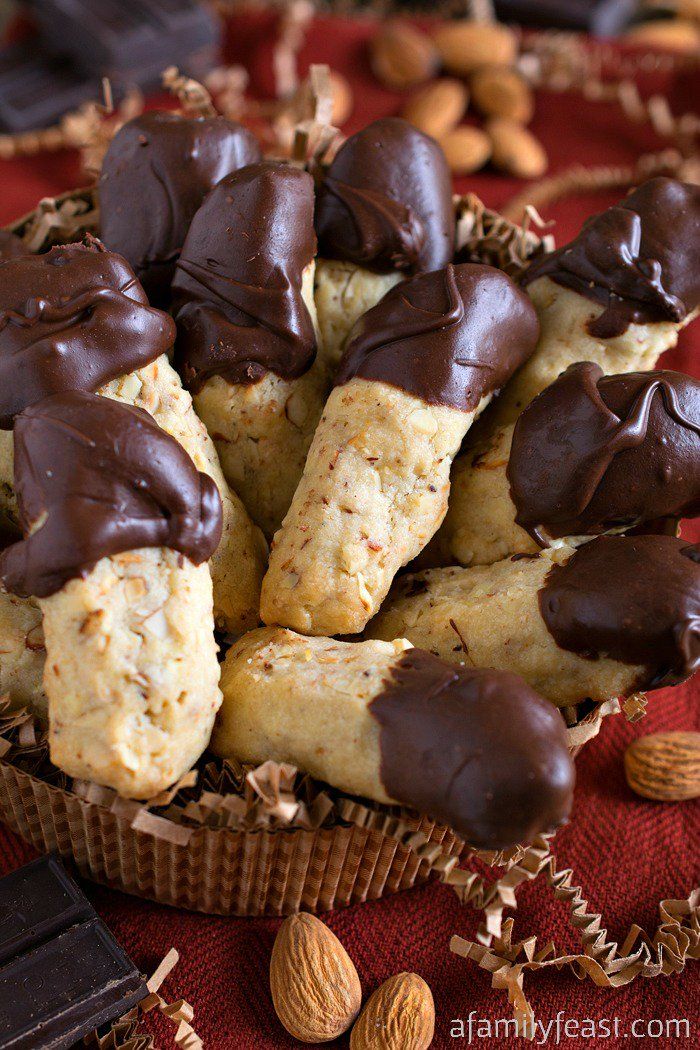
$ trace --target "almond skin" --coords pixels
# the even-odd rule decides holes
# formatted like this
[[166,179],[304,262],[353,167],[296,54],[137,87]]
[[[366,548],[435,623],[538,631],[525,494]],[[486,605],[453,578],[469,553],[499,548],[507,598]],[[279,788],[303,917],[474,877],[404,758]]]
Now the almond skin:
[[663,733],[651,734],[641,737],[628,746],[624,758],[625,776],[631,789],[643,797],[659,801],[681,801],[700,797],[700,733],[675,731]]
[[517,52],[517,40],[515,34],[507,27],[497,23],[481,23],[468,20],[458,20],[444,23],[434,31],[433,38],[445,69],[450,73],[460,76],[468,76],[480,66],[487,64],[510,65],[514,62]]
[[434,75],[438,66],[438,53],[430,37],[411,25],[397,20],[392,20],[383,24],[371,42],[371,64],[375,76],[388,87],[401,90],[423,83]]
[[453,130],[439,140],[448,162],[451,171],[457,175],[464,175],[472,173],[483,167],[487,162],[491,154],[491,141],[488,135],[479,128],[467,125],[462,125]]
[[423,979],[415,973],[404,972],[391,977],[374,992],[366,1004],[351,1033],[350,1050],[427,1050],[434,1037],[435,1015],[433,997],[429,987]]
[[409,99],[404,108],[402,115],[421,131],[435,138],[439,139],[453,129],[462,118],[467,108],[469,95],[466,85],[460,80],[445,77],[428,84]]
[[493,164],[502,171],[519,178],[528,179],[538,178],[544,174],[548,166],[548,159],[544,148],[531,132],[516,122],[502,118],[494,118],[487,123],[486,130],[491,141]]
[[325,924],[310,914],[302,913],[288,917],[279,930],[273,948],[270,967],[270,988],[276,1013],[283,1026],[298,1041],[310,1043],[325,1042],[335,1039],[348,1030],[359,1013],[361,1002],[361,986],[355,966],[339,940]]
[[534,112],[534,96],[527,82],[516,70],[503,66],[487,65],[473,72],[470,82],[473,100],[479,110],[487,117],[501,117],[525,124],[531,120]]

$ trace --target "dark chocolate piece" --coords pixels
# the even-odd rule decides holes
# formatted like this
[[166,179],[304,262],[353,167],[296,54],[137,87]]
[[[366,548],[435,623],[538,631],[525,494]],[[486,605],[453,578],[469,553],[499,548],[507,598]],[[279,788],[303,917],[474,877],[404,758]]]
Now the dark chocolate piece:
[[570,367],[525,409],[515,426],[507,471],[517,522],[545,547],[547,537],[593,534],[642,522],[656,522],[653,531],[657,531],[658,519],[688,517],[700,514],[700,381],[678,372],[662,371],[604,377],[599,365],[578,362]]
[[53,57],[43,50],[36,40],[31,40],[0,49],[0,128],[7,132],[16,133],[52,126],[67,112],[78,108],[82,104],[102,97],[98,76],[87,77],[74,69],[70,63]]
[[412,273],[440,269],[451,260],[454,252],[455,220],[450,173],[442,150],[435,141],[401,118],[385,118],[374,122],[348,139],[339,150],[324,176],[317,195],[316,223],[320,256],[349,261],[378,272],[405,271]]
[[226,175],[261,158],[260,147],[250,131],[224,117],[188,118],[169,112],[156,111],[143,114],[124,125],[111,142],[104,160],[100,179],[101,235],[107,247],[124,255],[136,272],[152,302],[162,306],[168,302],[174,269],[192,218],[210,189]]
[[539,607],[548,630],[561,648],[591,659],[604,655],[629,665],[642,665],[645,669],[635,688],[651,688],[682,683],[700,667],[700,548],[671,536],[646,536],[599,537],[577,549],[565,564],[553,566],[539,594]]
[[471,412],[485,395],[501,389],[509,377],[533,352],[540,332],[536,313],[527,296],[501,270],[476,264],[463,264],[408,279],[390,290],[379,303],[362,316],[353,329],[335,381],[339,386],[356,376],[389,383],[429,402]]
[[123,258],[105,250],[94,240],[88,246],[79,244],[57,247],[42,255],[29,255],[0,263],[0,427],[11,430],[16,414],[51,393],[76,389],[94,392],[110,380],[144,366],[168,350],[175,340],[175,327],[171,317],[149,306],[143,289]]
[[628,26],[639,5],[638,0],[494,0],[495,13],[499,21],[518,24],[529,27],[546,28],[583,32],[600,37],[615,36]]
[[0,229],[0,263],[10,259],[22,257],[30,254],[23,241],[16,235],[10,231],[5,229]]
[[313,180],[308,173],[281,163],[265,162],[248,166],[223,179],[208,195],[192,221],[172,284],[177,330],[176,363],[188,388],[197,389],[212,375],[222,375],[231,383],[254,383],[269,371],[289,380],[305,372],[315,359],[316,343],[313,321],[301,294],[303,270],[312,263],[317,245],[313,225],[314,197]]
[[0,1045],[8,1050],[60,1050],[74,1045],[88,1032],[125,1014],[149,993],[144,980],[95,913],[86,898],[54,857],[43,857],[0,880]]
[[528,284],[540,277],[546,276],[605,307],[603,313],[589,322],[588,329],[593,336],[606,339],[621,335],[631,323],[681,322],[700,304],[700,187],[659,176],[643,184],[619,204],[587,220],[577,238],[569,244],[534,262],[524,274],[523,283]]
[[16,420],[14,480],[25,539],[0,553],[0,577],[7,591],[42,598],[58,591],[69,579],[85,577],[102,557],[146,547],[168,547],[188,556],[196,565],[206,561],[216,550],[222,531],[222,508],[218,488],[209,476],[198,471],[181,445],[160,428],[145,411],[94,394],[76,392],[54,395],[25,410]]
[[12,959],[74,925],[95,918],[95,913],[81,891],[54,856],[46,856],[38,859],[0,879],[0,967]]
[[188,73],[200,68],[200,58],[213,60],[220,36],[219,25],[212,11],[196,0],[32,0],[32,13],[40,31],[43,45],[51,52],[68,57],[78,67],[93,75],[144,86],[156,84],[162,71],[169,65],[176,65]]
[[384,689],[370,704],[369,710],[380,726],[380,778],[389,797],[450,825],[472,845],[487,848],[503,848],[530,841],[539,833],[551,831],[565,821],[570,811],[574,781],[574,767],[568,751],[564,723],[559,712],[516,675],[496,670],[456,668],[420,648],[406,651],[392,669]]

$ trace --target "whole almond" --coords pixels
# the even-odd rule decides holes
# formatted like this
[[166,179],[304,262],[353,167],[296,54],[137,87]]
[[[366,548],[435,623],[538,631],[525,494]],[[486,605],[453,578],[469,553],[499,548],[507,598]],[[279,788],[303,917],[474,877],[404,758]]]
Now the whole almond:
[[482,168],[488,161],[491,154],[491,141],[488,135],[479,128],[467,125],[463,125],[454,129],[439,140],[451,171],[457,175],[464,175],[472,173]]
[[299,1041],[313,1043],[333,1040],[349,1029],[359,1012],[361,1004],[361,986],[355,966],[339,940],[325,924],[310,914],[302,913],[288,917],[279,930],[273,948],[270,967],[270,985],[273,1002],[278,1018],[289,1033]]
[[462,81],[452,78],[440,78],[425,86],[409,99],[403,110],[403,116],[421,131],[438,139],[454,128],[462,118],[466,110],[468,102],[468,90]]
[[473,99],[479,110],[487,117],[502,117],[525,124],[531,120],[534,112],[534,96],[527,81],[515,70],[505,66],[488,65],[480,68],[473,73],[470,82]]
[[624,34],[623,39],[625,43],[652,49],[670,50],[686,54],[698,54],[700,50],[700,26],[690,20],[673,19],[669,21],[652,21],[635,26]]
[[350,1050],[427,1050],[434,1036],[435,1014],[433,997],[429,987],[423,979],[415,973],[404,972],[391,977],[375,991],[367,1002],[351,1033]]
[[627,748],[624,758],[625,775],[630,788],[643,797],[660,801],[680,801],[700,797],[700,733],[674,731],[647,735],[636,740]]
[[502,171],[519,178],[529,179],[541,177],[547,169],[548,161],[544,148],[531,132],[515,121],[495,117],[487,123],[486,130],[491,141],[493,164]]
[[433,39],[446,70],[454,75],[467,76],[481,65],[490,64],[509,65],[514,62],[517,52],[517,40],[515,34],[506,26],[496,23],[482,23],[469,20],[457,20],[443,23],[433,32]]
[[434,44],[428,36],[410,24],[395,19],[383,24],[370,43],[372,70],[379,80],[389,87],[402,90],[424,82],[435,74],[438,64],[438,55]]

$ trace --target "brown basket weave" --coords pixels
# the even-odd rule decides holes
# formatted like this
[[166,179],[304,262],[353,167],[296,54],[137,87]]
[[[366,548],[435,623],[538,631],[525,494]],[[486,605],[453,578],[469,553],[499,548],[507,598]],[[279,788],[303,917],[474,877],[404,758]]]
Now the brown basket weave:
[[[116,799],[88,800],[73,790],[57,786],[13,761],[14,749],[0,749],[0,818],[40,851],[53,850],[72,861],[83,876],[141,897],[202,912],[231,915],[285,915],[302,909],[317,912],[373,899],[422,883],[430,876],[431,862],[408,843],[406,831],[421,832],[420,840],[438,845],[443,858],[464,856],[471,850],[446,827],[400,813],[401,836],[391,832],[391,822],[376,821],[367,826],[337,817],[312,829],[301,827],[263,827],[248,830],[171,823],[167,834],[158,834],[151,821],[140,827],[134,809]],[[471,255],[515,272],[530,255],[546,249],[534,231],[513,225],[485,208],[473,197],[457,199],[462,241]],[[99,231],[96,195],[93,189],[81,189],[45,201],[10,227],[35,251]],[[597,733],[603,716],[615,708],[611,703],[589,711],[569,729],[572,754]],[[156,815],[155,824],[168,818]]]

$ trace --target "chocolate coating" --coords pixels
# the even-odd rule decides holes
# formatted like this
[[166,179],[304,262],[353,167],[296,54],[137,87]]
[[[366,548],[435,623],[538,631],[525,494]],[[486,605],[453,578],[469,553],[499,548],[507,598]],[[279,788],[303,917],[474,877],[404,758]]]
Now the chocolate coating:
[[27,255],[29,251],[22,240],[19,237],[8,230],[0,229],[0,262]]
[[153,421],[146,411],[89,393],[71,392],[52,396],[24,411],[17,419],[15,430],[15,484],[25,539],[0,553],[0,576],[6,591],[43,598],[59,590],[70,579],[86,576],[102,557],[146,547],[169,547],[186,555],[198,565],[214,554],[222,531],[222,504],[216,485],[208,475],[198,472],[185,450]]
[[425,651],[413,648],[405,652],[391,671],[384,690],[371,702],[369,710],[380,726],[380,778],[389,797],[450,825],[474,847],[503,848],[532,840],[538,833],[551,831],[567,819],[573,799],[574,769],[567,747],[564,723],[558,711],[529,687],[518,675],[494,670],[456,668]]
[[553,565],[539,594],[540,611],[549,632],[560,647],[592,660],[603,654],[628,665],[642,665],[645,669],[635,688],[653,688],[680,683],[692,675],[700,664],[700,549],[674,537],[643,535],[618,537],[600,537],[580,547],[564,565]]
[[94,391],[113,379],[148,364],[170,348],[175,339],[175,327],[171,317],[149,306],[144,291],[125,260],[92,240],[88,245],[75,244],[54,248],[44,255],[29,255],[0,263],[0,428],[12,429],[14,417],[22,410],[52,393],[70,390]]
[[533,263],[524,274],[523,283],[527,284],[542,276],[546,276],[604,306],[604,312],[587,325],[591,334],[600,338],[611,338],[622,334],[631,323],[682,322],[700,303],[700,187],[658,176],[643,184],[619,204],[587,220],[578,236],[569,244]]
[[436,142],[404,120],[392,117],[375,121],[348,139],[339,150],[325,174],[317,196],[316,224],[320,256],[349,261],[377,272],[406,271],[412,273],[442,268],[452,259],[455,239],[455,220],[450,173],[442,150]]
[[539,326],[535,310],[526,295],[500,269],[474,264],[449,265],[441,270],[412,278],[392,288],[375,307],[366,312],[354,326],[337,374],[336,386],[347,382],[355,376],[389,383],[432,404],[449,406],[466,411],[473,410],[486,394],[499,390],[515,370],[533,353],[539,334]]
[[314,196],[313,181],[308,173],[284,164],[263,161],[226,177],[211,191],[193,219],[173,280],[174,307],[178,330],[176,362],[188,387],[198,389],[211,375],[222,375],[231,383],[253,383],[270,371],[284,378],[295,378],[307,370],[315,359],[316,343],[313,321],[301,294],[303,270],[312,263],[317,245],[313,225]]
[[573,364],[529,405],[516,422],[507,471],[518,523],[543,545],[549,537],[593,534],[613,528],[670,517],[700,515],[700,381],[677,372],[661,371],[604,377],[600,366],[590,363]]
[[105,156],[99,184],[101,235],[107,247],[124,255],[139,276],[151,301],[159,305],[167,304],[176,261],[185,239],[191,220],[207,192],[226,174],[260,159],[261,153],[256,139],[247,129],[222,117],[204,118],[187,118],[171,112],[153,111],[138,116],[123,126],[113,139]]

